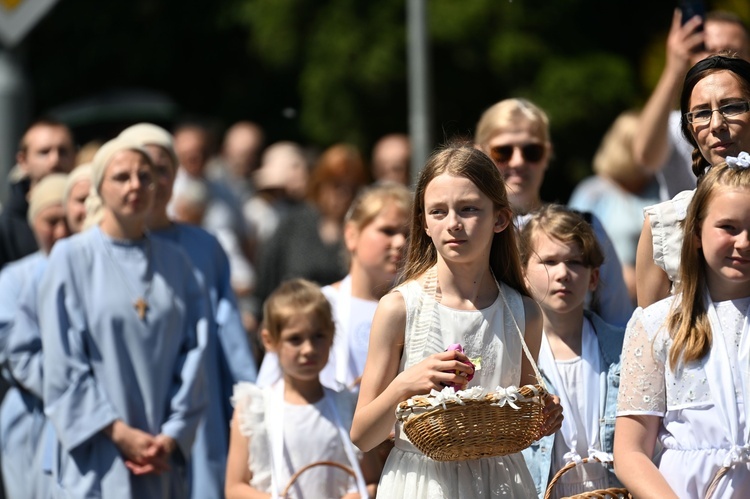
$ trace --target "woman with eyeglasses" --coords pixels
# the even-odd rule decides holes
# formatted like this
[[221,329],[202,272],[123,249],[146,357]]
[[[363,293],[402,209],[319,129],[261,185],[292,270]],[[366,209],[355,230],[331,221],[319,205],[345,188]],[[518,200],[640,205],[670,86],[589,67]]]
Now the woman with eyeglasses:
[[[514,211],[516,226],[521,229],[529,219],[531,212],[545,204],[540,197],[541,186],[553,152],[549,129],[549,120],[545,112],[531,101],[520,98],[510,98],[495,103],[482,114],[475,130],[475,145],[491,157],[505,181],[511,206]],[[594,298],[589,297],[588,306],[612,325],[625,326],[634,310],[624,281],[622,267],[611,241],[599,220],[590,215],[592,225],[605,254],[605,260],[600,272],[601,287]]]
[[[750,151],[750,62],[735,56],[713,55],[696,63],[687,73],[680,98],[682,133],[694,148],[692,169],[699,182],[709,168],[723,162],[727,156],[737,156],[741,151]],[[636,259],[636,285],[638,306],[644,307],[669,296],[679,280],[678,273],[683,236],[682,223],[695,189],[681,192],[669,200],[644,209],[645,219],[639,241]]]

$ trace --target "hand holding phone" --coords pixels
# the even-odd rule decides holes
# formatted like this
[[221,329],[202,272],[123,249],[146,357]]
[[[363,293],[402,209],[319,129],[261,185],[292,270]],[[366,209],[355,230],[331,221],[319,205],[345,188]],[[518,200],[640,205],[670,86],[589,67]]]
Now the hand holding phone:
[[[683,26],[687,21],[698,15],[701,19],[705,19],[705,3],[701,0],[680,0],[679,5],[682,15],[682,22]],[[701,25],[701,30],[703,29]]]
[[[705,5],[703,0],[680,0],[679,5],[682,15],[682,25],[686,24],[691,19],[696,16],[699,16],[703,21],[705,18]],[[694,51],[696,53],[705,51],[705,45],[702,43],[696,47]],[[703,23],[695,29],[695,33],[702,32],[704,28]]]

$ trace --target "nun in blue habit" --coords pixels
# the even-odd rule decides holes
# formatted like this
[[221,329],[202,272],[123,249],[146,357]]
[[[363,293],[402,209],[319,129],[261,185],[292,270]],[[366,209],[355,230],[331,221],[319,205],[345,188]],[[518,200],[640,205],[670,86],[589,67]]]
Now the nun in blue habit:
[[191,477],[191,498],[196,499],[223,499],[230,426],[233,411],[231,400],[234,384],[240,381],[256,382],[257,369],[247,333],[242,321],[235,294],[231,286],[229,260],[218,239],[203,228],[170,220],[167,211],[178,165],[178,160],[173,147],[173,136],[166,130],[152,123],[139,123],[123,130],[119,137],[136,141],[148,151],[155,166],[155,198],[147,224],[152,236],[174,242],[184,249],[192,261],[199,281],[205,286],[210,298],[212,320],[205,358],[209,403],[198,430],[193,450]]
[[[29,198],[28,220],[39,246],[39,250],[23,258],[7,264],[0,273],[0,362],[3,367],[3,377],[11,384],[0,407],[0,446],[2,450],[1,463],[6,494],[11,498],[27,498],[46,497],[48,481],[44,480],[41,467],[42,445],[40,439],[45,423],[40,384],[31,389],[13,373],[11,359],[13,331],[26,333],[25,325],[20,322],[21,310],[24,305],[25,290],[30,287],[31,282],[44,266],[49,252],[55,243],[68,235],[63,206],[63,200],[67,174],[53,173],[46,176],[32,187]],[[41,349],[38,328],[35,335],[38,348]]]
[[209,299],[196,278],[188,256],[175,244],[148,235],[145,222],[154,198],[153,165],[146,151],[130,140],[115,139],[103,144],[92,161],[92,185],[101,201],[97,225],[55,244],[39,288],[38,308],[43,351],[43,389],[45,412],[54,428],[59,445],[53,469],[59,496],[81,498],[179,498],[188,496],[188,468],[195,434],[207,403],[203,357],[207,342],[209,323]]

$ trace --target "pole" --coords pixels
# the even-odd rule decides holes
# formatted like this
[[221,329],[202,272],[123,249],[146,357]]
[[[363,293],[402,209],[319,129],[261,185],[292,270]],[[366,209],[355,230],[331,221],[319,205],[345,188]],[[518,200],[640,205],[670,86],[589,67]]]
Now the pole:
[[429,155],[432,148],[430,125],[432,120],[430,104],[431,98],[429,79],[430,69],[425,0],[407,0],[407,54],[409,94],[409,130],[411,145],[411,179],[412,185],[416,185],[416,180]]
[[8,174],[15,164],[15,156],[20,138],[23,131],[29,108],[27,89],[29,85],[26,81],[18,55],[12,50],[0,49],[0,202],[5,203],[9,192],[9,183]]

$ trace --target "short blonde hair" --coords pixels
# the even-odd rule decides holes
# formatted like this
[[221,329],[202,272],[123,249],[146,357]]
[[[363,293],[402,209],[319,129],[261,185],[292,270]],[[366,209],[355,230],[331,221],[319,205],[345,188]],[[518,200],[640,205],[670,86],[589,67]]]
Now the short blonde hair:
[[544,143],[550,143],[549,119],[546,113],[540,108],[529,100],[521,98],[509,98],[498,102],[486,110],[481,116],[475,130],[475,143],[481,147],[485,146],[490,139],[499,133],[509,130],[516,129],[520,121],[531,125],[531,131]]
[[534,244],[534,236],[538,233],[542,233],[566,244],[576,244],[580,248],[584,266],[591,268],[599,268],[604,261],[604,254],[598,241],[592,226],[581,213],[560,204],[550,203],[532,212],[531,217],[520,231],[519,243],[521,250],[521,261],[524,268],[528,266],[531,256],[535,253]]
[[370,224],[386,206],[396,206],[408,216],[411,211],[413,193],[407,187],[402,184],[394,182],[374,183],[360,191],[352,203],[345,217],[345,223],[349,223],[353,224],[360,230]]
[[330,339],[334,338],[335,326],[330,304],[318,285],[306,279],[296,278],[282,282],[265,301],[263,309],[263,329],[268,332],[268,338],[271,344],[277,345],[280,339],[282,331],[292,316],[302,313],[314,314],[319,321],[319,327]]
[[597,174],[611,179],[619,183],[625,183],[644,178],[643,170],[636,162],[633,151],[633,139],[638,129],[639,113],[633,110],[629,110],[621,113],[610,126],[602,139],[593,159],[593,170]]

